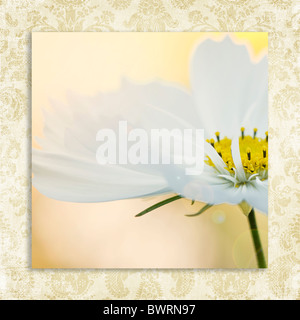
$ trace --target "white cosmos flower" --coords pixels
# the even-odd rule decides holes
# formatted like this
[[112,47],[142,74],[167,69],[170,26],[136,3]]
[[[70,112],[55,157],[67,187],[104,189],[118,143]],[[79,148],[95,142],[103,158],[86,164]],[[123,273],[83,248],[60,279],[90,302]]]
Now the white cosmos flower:
[[[267,192],[268,174],[267,151],[268,143],[265,134],[268,125],[267,98],[268,94],[267,67],[267,56],[255,63],[251,59],[246,46],[236,44],[227,36],[221,41],[206,40],[198,45],[192,57],[190,67],[190,76],[191,90],[172,84],[168,84],[158,81],[146,84],[136,84],[124,80],[120,90],[112,93],[101,93],[94,97],[69,95],[69,106],[60,105],[57,101],[53,103],[54,112],[45,112],[44,139],[38,140],[42,150],[33,150],[33,184],[42,194],[58,200],[76,202],[98,202],[141,197],[166,193],[176,193],[186,198],[212,204],[239,204],[244,201],[253,207],[267,214]],[[116,128],[120,120],[127,120],[131,127],[142,128],[149,132],[154,128],[197,128],[204,129],[206,140],[205,145],[206,157],[203,174],[193,176],[185,175],[183,166],[171,165],[167,166],[147,165],[98,165],[95,155],[98,144],[95,138],[97,131],[102,128]]]

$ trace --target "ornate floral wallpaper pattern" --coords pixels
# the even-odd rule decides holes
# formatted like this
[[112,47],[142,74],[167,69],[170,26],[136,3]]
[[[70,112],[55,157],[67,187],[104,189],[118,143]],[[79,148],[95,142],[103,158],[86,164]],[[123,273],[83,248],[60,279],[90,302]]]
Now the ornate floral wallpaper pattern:
[[[299,4],[292,0],[267,0],[263,2],[255,0],[221,0],[217,1],[183,0],[99,0],[0,0],[0,50],[1,164],[0,247],[0,299],[218,299],[299,299],[300,276],[299,269],[299,234],[300,218],[298,213],[299,203],[299,100],[299,25],[300,15]],[[161,270],[31,270],[31,225],[30,182],[31,170],[31,120],[30,102],[31,94],[31,35],[33,31],[240,31],[269,31],[269,127],[270,144],[269,229],[269,269],[250,271],[244,270],[179,270],[173,271]]]

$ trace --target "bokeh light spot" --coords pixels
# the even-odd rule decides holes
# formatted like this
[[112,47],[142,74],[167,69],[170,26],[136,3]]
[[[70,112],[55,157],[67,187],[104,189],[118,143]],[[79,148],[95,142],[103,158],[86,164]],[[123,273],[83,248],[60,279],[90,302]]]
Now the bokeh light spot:
[[217,224],[221,224],[225,222],[226,220],[226,213],[224,211],[220,210],[217,210],[213,212],[211,217],[212,217],[213,222]]

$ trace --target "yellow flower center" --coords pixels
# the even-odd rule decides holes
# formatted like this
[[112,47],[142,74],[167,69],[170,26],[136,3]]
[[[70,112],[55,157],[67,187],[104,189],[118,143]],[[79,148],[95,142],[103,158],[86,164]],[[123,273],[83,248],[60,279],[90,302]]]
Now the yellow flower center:
[[[242,164],[247,178],[254,174],[259,175],[262,179],[262,180],[267,178],[268,166],[268,132],[265,133],[265,138],[260,138],[256,137],[257,131],[256,127],[253,131],[253,136],[245,135],[245,128],[241,127],[241,135],[239,139],[239,145]],[[235,171],[235,167],[232,156],[231,151],[231,146],[232,140],[226,137],[222,139],[220,137],[220,133],[216,131],[216,140],[212,139],[207,140],[215,149],[226,165],[225,169],[234,175]],[[207,155],[207,160],[204,161],[209,165],[215,167],[213,162]]]

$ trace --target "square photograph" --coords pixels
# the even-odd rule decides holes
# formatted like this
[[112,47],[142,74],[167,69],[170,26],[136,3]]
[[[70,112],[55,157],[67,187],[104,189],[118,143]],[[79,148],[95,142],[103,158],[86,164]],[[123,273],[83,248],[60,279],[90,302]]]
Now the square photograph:
[[205,32],[32,32],[32,268],[143,269],[147,268],[164,269],[255,269],[268,267],[268,34],[264,32],[219,33]]

